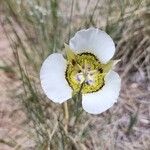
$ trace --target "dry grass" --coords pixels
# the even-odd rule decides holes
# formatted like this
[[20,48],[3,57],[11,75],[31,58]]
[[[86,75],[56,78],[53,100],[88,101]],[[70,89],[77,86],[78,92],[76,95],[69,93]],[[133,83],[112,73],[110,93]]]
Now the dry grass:
[[[0,54],[1,60],[0,64],[1,70],[1,78],[0,82],[2,86],[0,106],[0,149],[16,150],[20,149],[31,150],[33,149],[38,150],[58,149],[71,150],[75,149],[79,150],[83,149],[94,150],[149,150],[150,144],[150,107],[149,103],[150,95],[150,66],[150,31],[149,27],[150,23],[150,5],[148,1],[144,0],[122,1],[100,0],[94,1],[90,0],[84,1],[63,1],[59,3],[55,0],[43,1],[34,0],[30,1],[15,1],[6,0],[2,1],[3,7],[1,7],[1,32],[4,36],[1,39],[2,43],[9,42],[12,52],[8,45],[1,48]],[[39,70],[42,62],[48,54],[58,51],[63,48],[63,43],[68,41],[71,36],[78,30],[90,26],[96,26],[106,31],[112,36],[115,41],[117,50],[114,58],[121,58],[121,62],[116,68],[122,78],[122,88],[117,104],[105,113],[95,116],[84,113],[79,117],[77,122],[75,122],[75,117],[71,110],[74,109],[73,102],[69,101],[70,111],[69,133],[65,132],[63,124],[63,111],[62,106],[52,103],[44,96],[39,83]],[[6,53],[2,52],[5,47]]]

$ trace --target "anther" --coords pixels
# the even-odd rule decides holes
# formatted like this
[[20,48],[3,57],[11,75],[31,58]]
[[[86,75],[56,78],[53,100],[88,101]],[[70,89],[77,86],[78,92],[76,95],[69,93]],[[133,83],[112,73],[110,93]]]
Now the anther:
[[81,73],[81,70],[78,70],[78,73]]

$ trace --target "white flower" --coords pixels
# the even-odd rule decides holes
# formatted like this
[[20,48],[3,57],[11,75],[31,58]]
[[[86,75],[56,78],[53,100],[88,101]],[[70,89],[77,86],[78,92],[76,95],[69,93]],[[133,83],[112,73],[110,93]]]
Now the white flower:
[[109,60],[113,57],[115,50],[115,46],[113,41],[109,35],[103,31],[95,28],[90,28],[86,30],[85,29],[78,31],[73,38],[69,41],[69,46],[65,45],[66,55],[67,55],[67,59],[64,58],[62,54],[56,53],[50,55],[44,62],[41,69],[40,74],[41,84],[44,91],[48,98],[57,103],[62,103],[71,98],[72,97],[72,93],[76,93],[80,91],[82,94],[82,105],[84,110],[92,114],[98,114],[107,110],[116,102],[119,95],[121,80],[119,76],[116,72],[112,71],[113,66],[116,64],[116,61]]

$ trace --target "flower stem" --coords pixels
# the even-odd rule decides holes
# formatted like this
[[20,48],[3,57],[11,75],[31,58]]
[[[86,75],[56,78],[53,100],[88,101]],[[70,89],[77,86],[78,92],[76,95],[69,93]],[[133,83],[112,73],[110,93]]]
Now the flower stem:
[[65,123],[65,127],[64,127],[67,134],[68,130],[68,125],[69,117],[68,106],[67,102],[64,102],[64,109]]

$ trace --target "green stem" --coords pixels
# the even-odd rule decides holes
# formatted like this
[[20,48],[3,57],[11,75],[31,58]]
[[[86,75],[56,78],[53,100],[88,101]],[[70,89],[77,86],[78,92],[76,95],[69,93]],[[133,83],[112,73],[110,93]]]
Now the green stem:
[[68,126],[69,116],[68,106],[67,102],[64,102],[64,109],[65,123],[65,127],[64,127],[67,134],[68,130]]

